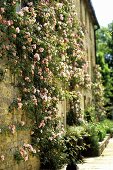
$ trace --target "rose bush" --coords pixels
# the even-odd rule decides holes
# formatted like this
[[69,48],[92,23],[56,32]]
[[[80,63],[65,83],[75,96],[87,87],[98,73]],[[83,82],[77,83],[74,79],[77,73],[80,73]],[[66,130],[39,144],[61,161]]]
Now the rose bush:
[[[85,60],[85,51],[83,43],[84,33],[81,25],[77,18],[77,16],[74,5],[66,0],[60,1],[39,0],[41,1],[34,0],[33,2],[25,1],[24,6],[20,11],[16,12],[18,0],[2,0],[0,10],[0,34],[1,38],[0,49],[1,52],[0,57],[1,58],[6,60],[6,66],[16,78],[14,85],[18,87],[20,94],[14,101],[10,107],[10,112],[14,112],[16,107],[19,111],[20,109],[25,111],[27,116],[32,119],[33,126],[32,130],[32,143],[36,148],[37,155],[40,155],[41,165],[49,168],[58,169],[65,161],[65,153],[64,155],[65,146],[63,141],[63,137],[65,133],[63,125],[58,116],[58,105],[59,101],[73,94],[69,98],[73,101],[73,97],[77,92],[76,87],[89,88],[90,86],[90,79],[87,73],[87,64]],[[14,134],[17,129],[15,124],[9,127]],[[56,165],[55,162],[59,162]]]

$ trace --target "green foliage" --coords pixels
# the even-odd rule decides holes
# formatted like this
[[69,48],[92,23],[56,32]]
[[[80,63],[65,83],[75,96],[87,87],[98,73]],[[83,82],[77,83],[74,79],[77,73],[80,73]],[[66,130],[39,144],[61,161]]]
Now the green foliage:
[[17,149],[14,155],[14,157],[18,164],[21,160],[26,161],[28,160],[30,155],[34,156],[36,153],[36,149],[35,149],[29,144],[24,143],[24,145],[18,148],[18,151]]
[[78,91],[75,96],[74,94],[73,96],[73,92],[69,93],[72,95],[69,97],[70,106],[70,109],[68,113],[67,114],[66,120],[67,124],[68,125],[72,126],[73,125],[77,125],[78,123],[78,119],[80,115],[81,111],[80,104],[80,95],[79,97],[80,93]]
[[103,69],[101,69],[103,84],[105,88],[105,92],[106,104],[108,115],[111,111],[111,107],[113,102],[113,69],[112,71],[113,65],[113,47],[112,49],[113,45],[113,23],[112,23],[107,26],[109,27],[102,27],[99,31],[98,29],[97,36],[97,62],[101,67]]
[[96,129],[98,133],[99,142],[100,142],[104,139],[106,135],[106,131],[105,126],[102,125],[104,124],[98,123],[96,127]]
[[93,106],[88,106],[85,108],[84,115],[84,119],[88,122],[95,122],[96,120],[95,107]]
[[67,148],[66,150],[68,162],[68,164],[72,164],[76,165],[76,163],[81,162],[83,161],[82,152],[85,148],[85,143],[84,145],[82,136],[86,133],[83,127],[77,126],[73,126],[71,127],[72,126],[68,127],[65,138],[65,143]]
[[[41,168],[43,169],[47,168],[48,169],[54,169],[56,170],[61,168],[67,161],[65,152],[66,148],[64,141],[64,132],[63,130],[59,132],[58,126],[56,130],[56,131],[53,129],[48,127],[48,128],[45,132],[44,128],[43,131],[39,131],[39,129],[35,127],[34,132],[34,134],[32,136],[32,144],[36,146],[37,148],[38,153],[37,153],[40,157]],[[42,138],[42,134],[43,132],[43,136]]]
[[16,163],[20,163],[20,161],[24,160],[21,155],[19,151],[16,151],[14,155],[14,159],[18,162]]
[[[0,58],[6,60],[6,68],[10,68],[11,73],[16,77],[15,86],[18,87],[18,97],[14,100],[9,108],[12,115],[16,109],[24,112],[28,118],[31,118],[33,124],[32,133],[32,143],[37,149],[37,153],[40,157],[41,162],[41,166],[50,169],[59,169],[65,161],[65,156],[64,152],[65,148],[63,137],[65,132],[61,121],[59,121],[58,114],[58,104],[60,100],[67,99],[69,93],[69,99],[75,106],[77,102],[73,100],[76,95],[75,87],[81,87],[88,88],[89,86],[88,75],[84,68],[86,64],[85,57],[85,52],[83,40],[84,34],[82,27],[77,19],[76,12],[72,4],[66,0],[62,1],[57,1],[53,0],[49,1],[41,1],[35,0],[31,3],[27,0],[25,2],[26,7],[24,7],[18,12],[16,12],[16,0],[4,0],[0,9],[1,13],[0,18],[0,32],[2,41],[0,43]],[[25,147],[19,151],[24,160],[28,159],[28,155]],[[12,133],[15,133],[17,125],[11,125],[11,129]],[[18,153],[16,158],[19,156]]]
[[99,141],[98,132],[96,128],[95,129],[95,124],[91,123],[89,123],[88,125],[87,123],[86,129],[86,133],[87,131],[88,135],[84,136],[84,142],[86,145],[86,150],[84,150],[83,155],[86,156],[97,156],[98,154],[99,142],[98,144]]
[[103,126],[107,134],[108,133],[112,133],[113,129],[113,121],[108,119],[103,120],[101,123],[100,121],[101,126]]
[[93,122],[86,124],[85,129],[86,127],[86,133],[89,135],[84,136],[84,142],[86,145],[86,149],[82,152],[83,154],[83,156],[97,156],[99,151],[99,142],[103,141],[107,133],[112,134],[113,132],[113,121],[112,121],[108,119],[104,119],[104,120],[97,123],[98,122],[92,123]]
[[95,110],[96,120],[99,121],[105,117],[106,115],[106,110],[104,106],[105,106],[105,102],[104,91],[104,87],[102,83],[102,80],[101,69],[99,65],[96,65],[94,68],[94,74],[92,87],[93,99],[93,105],[95,108]]
[[[84,133],[84,129],[80,127],[76,127],[72,128],[67,132],[64,144],[64,136],[65,132],[62,123],[58,117],[58,104],[60,100],[69,100],[70,104],[71,112],[76,117],[71,124],[76,123],[76,119],[80,117],[80,93],[77,94],[78,89],[83,88],[91,88],[91,80],[86,70],[87,64],[85,60],[85,52],[83,40],[84,38],[84,32],[81,25],[77,19],[76,12],[73,5],[66,0],[60,1],[61,0],[42,1],[34,0],[33,3],[24,2],[27,6],[22,8],[19,12],[16,12],[16,0],[2,0],[0,11],[1,11],[0,20],[0,32],[2,41],[0,43],[0,58],[6,60],[6,68],[10,68],[11,73],[16,77],[15,86],[18,87],[18,97],[14,100],[9,108],[9,112],[13,113],[16,109],[24,112],[28,118],[31,118],[33,124],[33,128],[31,128],[32,134],[32,145],[36,147],[37,156],[40,156],[41,168],[53,169],[56,170],[62,167],[66,160],[67,152],[69,155],[68,160],[73,163],[75,163],[79,160],[81,160],[81,152],[84,148],[82,136]],[[95,81],[93,85],[93,92],[96,114],[100,120],[100,118],[102,113],[104,113],[103,106],[103,88],[101,84],[98,68],[96,67]],[[19,153],[17,152],[15,156],[16,160],[21,160],[20,155],[25,161],[28,160],[28,156],[29,150],[34,153],[35,151],[30,144],[26,144],[21,148],[19,148]],[[96,146],[98,141],[96,137],[95,131],[93,126],[90,130],[92,147]],[[16,130],[17,124],[14,124],[10,126],[10,131],[14,134]],[[65,143],[67,147],[66,150]]]
[[66,153],[65,152],[66,148],[64,144],[64,140],[63,139],[61,144],[61,139],[59,142],[58,139],[55,141],[48,141],[47,139],[43,139],[46,140],[43,143],[43,147],[41,143],[40,150],[41,150],[40,155],[39,153],[41,160],[40,158],[41,164],[41,168],[44,169],[46,168],[49,169],[53,170],[52,169],[56,170],[62,168],[63,165],[67,163]]

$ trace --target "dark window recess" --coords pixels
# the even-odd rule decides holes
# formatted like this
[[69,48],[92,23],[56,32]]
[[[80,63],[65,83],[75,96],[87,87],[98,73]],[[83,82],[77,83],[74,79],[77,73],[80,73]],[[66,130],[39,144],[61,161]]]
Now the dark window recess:
[[86,100],[86,96],[84,96],[84,107],[88,106],[87,105]]
[[29,1],[30,2],[34,2],[33,3],[36,1],[32,0],[20,0],[18,3],[17,1],[16,12],[19,12],[21,9],[22,8],[26,6],[28,6]]
[[34,0],[21,0],[21,8],[22,8],[26,6],[28,6],[29,1],[30,2],[33,2],[34,5],[36,1]]
[[1,82],[4,78],[4,73],[3,69],[0,68],[0,80]]

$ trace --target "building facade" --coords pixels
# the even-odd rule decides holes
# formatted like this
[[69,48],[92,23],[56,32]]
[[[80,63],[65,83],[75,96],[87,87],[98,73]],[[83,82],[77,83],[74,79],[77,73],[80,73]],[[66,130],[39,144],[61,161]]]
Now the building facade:
[[[93,82],[94,74],[93,75],[93,70],[96,64],[96,30],[99,29],[99,24],[97,20],[95,12],[93,7],[92,4],[91,0],[71,0],[71,1],[75,7],[77,12],[77,16],[82,26],[85,31],[85,36],[83,42],[84,40],[84,46],[86,53],[86,55],[84,56],[88,66],[87,69],[88,75],[89,73],[89,77],[91,80],[91,82]],[[80,88],[78,91],[82,94],[80,100],[80,107],[81,109],[80,118],[82,114],[82,119],[84,119],[84,114],[85,108],[86,108],[92,104],[92,90],[91,88],[85,89],[87,88]],[[59,108],[59,112],[61,113],[63,112],[65,116],[64,117],[64,123],[66,127],[66,121],[68,112],[70,108],[68,103],[69,102],[65,101],[63,102],[62,103],[62,108],[60,103]]]
[[[77,6],[79,17],[81,22],[84,26],[86,31],[85,35],[84,44],[86,51],[86,60],[88,64],[88,68],[87,68],[88,73],[90,76],[91,82],[93,82],[93,70],[96,63],[96,36],[95,34],[97,29],[99,29],[99,25],[95,14],[94,8],[93,8],[91,0],[78,0],[76,1],[78,8]],[[82,102],[82,106],[83,110],[84,110],[86,106],[92,102],[92,91],[91,89],[87,90],[83,89]]]
[[[11,114],[8,109],[12,101],[15,96],[18,96],[18,90],[11,85],[14,81],[9,71],[6,70],[5,74],[5,78],[1,81],[0,82],[0,125],[1,123],[0,130],[0,170],[31,170],[38,170],[39,168],[39,162],[36,158],[31,156],[28,162],[23,162],[19,164],[15,161],[13,156],[17,149],[18,149],[18,145],[22,145],[25,143],[27,144],[31,142],[30,136],[31,132],[29,130],[27,131],[24,130],[22,131],[15,132],[15,127],[13,123],[14,122],[18,123],[19,124],[25,122],[23,121],[28,121],[30,125],[30,120],[28,120],[23,112],[15,112],[15,114]],[[93,67],[95,66],[96,60],[96,56],[95,49],[96,51],[95,38],[95,32],[99,27],[99,25],[95,15],[95,13],[90,0],[72,0],[72,2],[75,6],[77,13],[79,19],[86,31],[85,30],[84,46],[86,50],[86,60],[88,64],[88,72],[90,76],[91,80],[93,80]],[[91,89],[88,90],[84,89],[80,89],[81,93],[82,93],[81,100],[81,112],[83,112],[86,106],[91,103],[92,99],[92,93]],[[64,123],[66,127],[66,119],[68,107],[68,102],[66,101],[61,101],[58,106],[59,110],[59,115],[63,113],[64,117],[61,119],[65,122]],[[4,70],[4,65],[0,60],[0,68]],[[13,133],[6,133],[5,129],[8,128]],[[17,11],[19,11],[21,7],[21,2],[17,7]]]

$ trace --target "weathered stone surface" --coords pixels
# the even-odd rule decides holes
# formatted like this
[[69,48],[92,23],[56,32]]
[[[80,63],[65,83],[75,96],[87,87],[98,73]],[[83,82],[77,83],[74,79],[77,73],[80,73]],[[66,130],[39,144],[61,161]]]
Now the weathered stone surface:
[[[8,70],[6,74],[5,72],[5,78],[0,83],[0,170],[38,170],[39,168],[39,161],[36,157],[32,157],[30,156],[29,160],[25,162],[23,161],[21,161],[18,165],[17,163],[14,159],[14,157],[15,151],[25,143],[30,143],[30,130],[19,130],[17,128],[14,134],[12,134],[10,129],[9,131],[9,126],[19,122],[22,121],[27,121],[26,115],[21,112],[23,111],[16,111],[15,109],[14,113],[9,113],[9,107],[13,100],[17,95],[17,89],[12,86],[11,83],[11,76]],[[0,64],[0,68],[1,66],[4,70],[5,68],[4,66]],[[1,156],[4,156],[4,160],[1,160]]]

